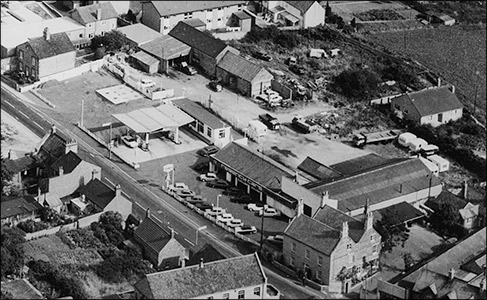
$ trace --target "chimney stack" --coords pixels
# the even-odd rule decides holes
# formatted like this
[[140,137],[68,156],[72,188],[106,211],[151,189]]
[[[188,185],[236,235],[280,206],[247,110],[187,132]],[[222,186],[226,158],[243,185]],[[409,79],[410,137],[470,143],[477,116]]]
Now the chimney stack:
[[200,269],[204,267],[203,258],[200,258],[199,269],[200,267]]
[[451,92],[454,93],[455,93],[455,87],[456,86],[452,85],[450,87]]
[[373,227],[373,213],[370,211],[369,211],[366,216],[366,231],[372,229]]
[[454,279],[455,275],[455,269],[452,267],[449,272],[449,279],[452,280]]
[[438,76],[437,87],[440,87],[441,85],[441,78],[439,77]]
[[46,41],[50,40],[50,33],[48,27],[45,27],[43,32],[43,36]]
[[171,228],[171,239],[173,239],[175,235],[175,233],[174,229]]
[[369,211],[369,198],[367,198],[366,201],[364,209],[364,214],[367,215]]
[[480,292],[483,293],[486,289],[486,279],[485,277],[481,280],[480,284],[479,289],[480,287]]
[[464,182],[463,198],[466,199],[467,199],[468,193],[467,195],[468,189],[468,184],[466,179]]
[[59,166],[59,170],[58,173],[59,171],[59,176],[60,176],[64,175],[64,171],[63,166]]
[[99,22],[101,19],[101,8],[97,8],[96,13],[96,17]]
[[328,191],[323,191],[322,193],[321,204],[321,208],[323,208],[327,203],[329,199],[329,195]]
[[41,194],[41,188],[39,187],[38,186],[37,193],[38,198],[40,198]]
[[92,180],[96,179],[98,172],[96,169],[93,169],[92,172]]
[[146,211],[146,218],[150,218],[151,213],[150,212],[150,208],[147,208]]
[[85,203],[86,199],[84,194],[82,194],[81,196],[81,200],[84,204]]
[[121,188],[120,184],[117,184],[115,187],[115,196],[117,197],[121,195]]
[[303,198],[301,198],[298,200],[297,211],[296,216],[301,216],[299,215],[303,214],[304,209]]
[[341,237],[342,238],[347,238],[349,237],[348,230],[348,222],[343,222],[342,226]]
[[51,128],[51,132],[52,134],[56,133],[56,126],[53,124]]
[[9,149],[8,154],[8,159],[12,159],[12,149]]
[[295,176],[294,180],[297,184],[298,182],[298,172],[296,169],[295,174],[295,175],[294,178]]

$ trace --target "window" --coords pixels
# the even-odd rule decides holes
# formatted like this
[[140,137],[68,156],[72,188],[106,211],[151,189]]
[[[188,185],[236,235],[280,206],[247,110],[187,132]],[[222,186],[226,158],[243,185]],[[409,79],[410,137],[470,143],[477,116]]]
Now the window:
[[198,121],[198,131],[201,133],[205,132],[204,131],[204,127],[203,123]]
[[408,114],[408,110],[406,109],[404,109],[404,114]]
[[93,34],[91,32],[89,35],[90,40],[92,37],[93,39]]
[[24,54],[23,50],[19,50],[19,59],[22,60],[24,59]]
[[254,295],[260,296],[261,290],[261,288],[260,287],[256,287],[255,289],[254,287]]
[[219,9],[218,7],[218,10],[222,10],[221,6]]
[[36,66],[36,59],[33,55],[31,58],[31,66],[34,66],[32,67]]
[[168,30],[169,28],[169,26],[164,26],[164,30]]
[[92,23],[89,23],[88,26],[89,27],[91,28],[93,25]]
[[207,23],[211,23],[213,21],[211,19],[207,19]]
[[212,9],[207,9],[209,10],[205,10],[208,12],[212,12]]
[[212,137],[212,129],[208,127],[207,133],[208,137]]
[[317,264],[321,266],[323,261],[322,257],[320,256],[318,256],[318,260]]
[[305,251],[305,258],[308,259],[310,258],[310,252],[307,248]]
[[373,245],[373,254],[374,254],[378,252],[378,245],[376,244],[377,245]]
[[83,33],[80,33],[79,36],[79,38],[83,38]]
[[296,244],[294,243],[292,243],[291,248],[291,252],[295,252],[296,250]]
[[290,266],[293,267],[294,267],[294,257],[291,257],[290,260]]
[[219,138],[225,138],[225,130],[220,130],[219,134]]
[[321,270],[317,270],[316,274],[316,278],[321,280],[322,272]]
[[22,71],[23,71],[24,67],[23,68],[23,63],[21,62],[19,62],[19,70]]
[[240,290],[239,292],[238,290],[238,295],[237,299],[244,299],[245,297],[245,292],[244,290]]
[[371,241],[375,240],[374,239],[374,235],[371,235],[370,238]]
[[222,299],[229,299],[229,293],[224,293],[222,297]]
[[347,244],[347,250],[351,250],[352,249],[352,245],[351,244]]
[[101,31],[101,36],[104,36],[105,32],[103,31]]
[[31,69],[31,74],[34,79],[36,76],[36,70],[33,66]]
[[223,18],[218,18],[217,21],[221,21],[222,19]]
[[164,16],[164,19],[169,19],[171,17],[169,16]]

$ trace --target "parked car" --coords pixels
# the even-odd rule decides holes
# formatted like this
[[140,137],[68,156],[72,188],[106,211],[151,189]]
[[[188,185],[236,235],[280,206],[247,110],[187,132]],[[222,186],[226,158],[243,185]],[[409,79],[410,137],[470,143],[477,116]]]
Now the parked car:
[[233,219],[227,222],[227,226],[232,228],[241,227],[243,226],[243,224],[241,220],[242,219]]
[[199,180],[204,182],[208,182],[218,180],[218,178],[216,174],[210,172],[205,174],[200,174],[198,177]]
[[209,156],[218,152],[219,150],[220,149],[216,146],[212,145],[211,146],[207,146],[199,150],[197,153],[202,156],[205,157]]
[[219,180],[212,181],[205,184],[209,187],[210,187],[214,188],[225,189],[229,187],[229,183],[226,181],[222,179],[217,179]]
[[206,198],[205,200],[201,195],[196,195],[194,196],[186,199],[186,202],[195,205],[199,203],[204,203],[206,202]]
[[217,222],[221,223],[225,223],[225,224],[230,221],[234,219],[235,218],[231,215],[233,214],[227,213],[223,213],[225,214],[218,215],[216,219]]
[[271,243],[279,245],[283,245],[283,236],[281,235],[277,235],[273,236],[269,236],[267,237],[267,241],[269,241]]
[[254,53],[254,57],[267,61],[272,61],[272,57],[265,53],[260,51],[258,51]]
[[258,212],[266,208],[268,208],[268,205],[266,204],[251,203],[246,206],[246,208],[250,211],[254,211]]
[[134,148],[138,146],[137,139],[134,137],[127,135],[121,137],[122,142],[127,146],[131,148]]
[[235,228],[235,232],[241,234],[253,234],[257,233],[257,230],[255,226],[243,225],[243,226]]
[[205,202],[200,202],[202,203],[198,203],[194,204],[194,206],[203,211],[207,211],[205,210],[210,209],[214,206],[212,204]]
[[222,85],[219,82],[215,81],[211,81],[209,84],[210,89],[211,89],[216,92],[221,92],[223,89]]
[[188,64],[187,62],[183,61],[178,65],[178,69],[187,74],[188,75],[193,75],[197,74],[197,72],[195,68],[189,65]]
[[195,192],[188,189],[184,189],[176,191],[176,194],[180,197],[185,199],[187,198],[191,198],[195,196]]
[[259,216],[270,217],[275,217],[280,216],[280,212],[273,208],[271,208],[269,207],[264,210],[260,210],[259,212]]
[[242,193],[242,191],[236,187],[231,186],[226,189],[226,190],[222,192],[222,194],[230,196],[234,196],[238,195]]
[[189,188],[185,183],[179,182],[174,183],[173,185],[169,185],[169,190],[173,192],[177,192],[178,190],[189,189]]
[[222,214],[226,213],[226,210],[220,207],[217,207],[213,206],[212,208],[208,209],[205,210],[205,212],[211,216],[215,217]]
[[249,195],[247,194],[242,194],[237,196],[236,196],[230,199],[231,202],[240,203],[253,203],[257,201]]

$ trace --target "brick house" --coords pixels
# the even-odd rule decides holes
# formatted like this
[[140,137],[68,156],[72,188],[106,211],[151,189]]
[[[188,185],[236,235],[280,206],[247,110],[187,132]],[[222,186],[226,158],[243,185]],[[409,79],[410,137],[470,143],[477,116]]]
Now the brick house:
[[33,38],[22,44],[17,47],[18,72],[23,72],[26,77],[37,82],[40,78],[75,68],[76,49],[74,47],[67,34],[63,32],[51,35],[47,26],[44,30],[43,37]]
[[150,216],[150,211],[148,211],[147,216],[137,228],[134,233],[134,240],[142,246],[144,255],[153,265],[155,269],[161,270],[165,270],[177,268],[185,266],[185,261],[189,258],[188,252],[184,246],[175,239],[174,235],[174,231],[169,232],[165,229],[153,219]]
[[76,21],[85,26],[85,32],[84,37],[91,40],[94,36],[99,35],[103,36],[104,34],[117,28],[117,23],[118,13],[110,2],[103,2],[101,3],[93,4],[85,6],[80,6],[69,12],[69,16]]
[[239,93],[253,97],[263,93],[266,89],[270,88],[273,77],[266,69],[242,57],[231,52],[227,52],[217,64],[216,77],[229,87],[239,92]]
[[43,206],[39,204],[34,197],[30,196],[24,196],[19,198],[9,199],[2,199],[1,206],[1,222],[2,226],[4,225],[15,226],[20,222],[28,220],[28,219],[37,220],[40,218],[40,214]]
[[412,121],[421,124],[430,124],[434,127],[453,121],[460,119],[463,113],[463,106],[455,94],[455,90],[454,86],[442,86],[444,87],[439,87],[427,89],[411,93],[406,93],[400,96],[391,99],[391,108],[399,118]]
[[146,1],[142,3],[142,16],[141,23],[145,24],[160,33],[165,35],[169,33],[180,21],[194,19],[199,19],[203,21],[207,30],[214,30],[226,27],[232,14],[242,10],[245,6],[246,1]]
[[284,231],[283,256],[286,265],[298,271],[302,271],[308,279],[327,286],[330,292],[347,293],[351,285],[350,278],[339,277],[346,274],[350,274],[352,280],[360,280],[366,273],[377,269],[379,254],[381,246],[381,237],[373,227],[373,216],[370,211],[367,215],[364,222],[349,216],[327,205],[321,207],[313,217],[309,217],[303,214],[303,202],[298,203],[298,214],[290,223]]
[[307,28],[325,24],[325,10],[319,3],[319,1],[263,1],[263,3],[266,13],[270,14],[271,18],[274,22],[279,22],[286,26],[295,26],[301,28]]
[[169,35],[191,47],[191,51],[189,54],[189,62],[199,65],[208,76],[213,77],[215,76],[217,65],[227,52],[231,52],[235,54],[239,54],[238,50],[211,36],[183,22],[179,22],[169,33]]

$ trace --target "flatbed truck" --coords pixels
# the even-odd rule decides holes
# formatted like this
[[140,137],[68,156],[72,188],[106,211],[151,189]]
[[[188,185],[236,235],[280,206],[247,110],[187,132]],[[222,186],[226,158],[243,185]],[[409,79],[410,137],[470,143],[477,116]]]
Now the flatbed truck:
[[353,140],[353,144],[357,147],[362,147],[366,145],[367,144],[378,143],[382,143],[391,141],[398,137],[401,132],[401,130],[397,130],[393,129],[395,130],[388,130],[379,132],[367,133],[359,133],[354,135]]

